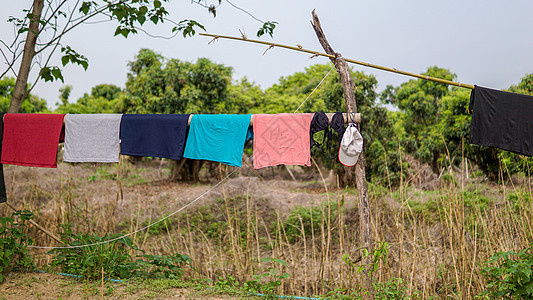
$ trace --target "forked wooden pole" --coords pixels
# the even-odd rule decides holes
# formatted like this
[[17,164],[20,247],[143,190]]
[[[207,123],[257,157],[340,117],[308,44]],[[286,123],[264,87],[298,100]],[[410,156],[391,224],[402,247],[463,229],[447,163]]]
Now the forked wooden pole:
[[[470,89],[474,89],[474,85],[451,81],[439,78],[418,74],[378,65],[347,58],[343,59],[348,62],[368,67],[382,70],[399,74],[417,78],[441,83]],[[331,59],[335,59],[335,55],[327,53],[323,53],[311,50],[305,49],[301,47],[296,47],[275,43],[239,37],[212,34],[204,33],[199,33],[200,35],[205,36],[213,37],[215,40],[220,38],[243,41],[267,45],[269,46],[269,49],[274,47],[278,47],[308,53],[314,56],[322,56],[327,57]]]
[[[350,69],[345,60],[340,53],[335,52],[327,40],[320,23],[319,19],[314,10],[312,12],[313,20],[311,23],[314,30],[320,43],[329,56],[331,60],[334,64],[339,74],[343,88],[344,96],[348,114],[357,113],[357,108],[355,96],[355,84],[351,76]],[[355,166],[356,183],[358,198],[359,222],[359,235],[360,247],[367,250],[367,253],[371,253],[372,245],[371,225],[365,169],[365,160],[362,152]],[[371,264],[371,255],[366,255],[363,259],[363,264],[368,268],[363,271],[363,279],[366,290],[362,299],[373,299],[374,291],[372,283],[371,273],[368,269]]]

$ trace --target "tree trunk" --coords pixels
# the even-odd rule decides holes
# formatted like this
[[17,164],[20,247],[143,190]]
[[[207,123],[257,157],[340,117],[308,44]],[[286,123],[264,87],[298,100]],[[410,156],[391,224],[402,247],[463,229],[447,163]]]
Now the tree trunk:
[[33,3],[32,17],[30,21],[29,28],[26,39],[20,68],[18,73],[14,90],[8,111],[8,113],[16,113],[20,111],[22,103],[26,96],[28,79],[31,66],[35,53],[35,48],[37,37],[39,30],[39,22],[44,4],[44,0],[34,0]]
[[[340,76],[343,87],[344,96],[348,113],[356,113],[357,109],[355,97],[355,84],[351,76],[350,69],[340,53],[336,53],[330,45],[326,38],[317,15],[313,9],[313,20],[311,23],[320,43],[328,55],[334,55],[336,59],[331,59],[335,66]],[[365,170],[365,161],[362,153],[355,167],[356,181],[356,185],[358,193],[360,222],[360,242],[361,246],[371,253],[372,243],[370,213],[369,208]],[[374,290],[372,283],[371,272],[369,272],[372,262],[372,257],[369,255],[363,259],[363,263],[366,267],[364,274],[365,287],[368,293],[364,295],[364,299],[373,299]]]

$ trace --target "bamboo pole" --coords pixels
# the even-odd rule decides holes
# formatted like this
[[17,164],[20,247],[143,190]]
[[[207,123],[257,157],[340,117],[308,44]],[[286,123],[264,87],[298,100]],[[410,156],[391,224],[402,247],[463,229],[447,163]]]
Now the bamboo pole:
[[[347,58],[343,59],[348,62],[368,67],[382,70],[399,74],[426,80],[470,89],[474,89],[474,85],[451,81],[443,79],[430,76],[422,75],[405,71],[399,70],[395,68],[391,68],[369,63]],[[331,59],[335,59],[335,55],[328,54],[306,49],[299,47],[290,46],[276,43],[262,41],[258,40],[250,39],[243,37],[237,37],[204,33],[199,33],[200,35],[205,36],[213,37],[215,39],[221,38],[226,39],[236,40],[255,43],[267,45],[270,47],[268,48],[277,47],[284,48],[307,53],[311,54],[314,56],[322,56],[327,57]]]

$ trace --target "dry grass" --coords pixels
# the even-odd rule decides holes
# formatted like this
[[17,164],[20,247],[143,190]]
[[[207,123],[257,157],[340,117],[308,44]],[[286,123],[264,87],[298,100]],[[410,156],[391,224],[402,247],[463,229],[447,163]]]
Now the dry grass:
[[[323,295],[337,288],[357,289],[362,283],[357,271],[342,260],[345,255],[355,258],[359,255],[358,230],[358,215],[354,188],[340,188],[334,175],[323,180],[313,168],[294,168],[295,175],[307,176],[307,182],[298,182],[276,178],[283,170],[266,170],[261,175],[262,181],[249,170],[244,170],[183,212],[147,231],[132,236],[137,245],[148,253],[155,254],[183,253],[190,256],[198,272],[188,271],[189,278],[208,278],[215,280],[231,276],[243,282],[271,267],[290,274],[290,278],[283,281],[279,292],[295,295]],[[417,292],[423,300],[435,295],[439,299],[471,299],[486,286],[481,271],[483,264],[493,252],[522,249],[528,246],[533,235],[531,189],[527,178],[519,185],[508,182],[497,184],[487,182],[481,177],[467,178],[466,172],[444,173],[437,190],[426,191],[414,186],[409,178],[396,190],[370,185],[369,192],[374,242],[385,241],[391,246],[387,260],[380,262],[374,276],[375,282],[384,282],[392,278],[402,278],[411,294]],[[167,163],[156,161],[133,165],[124,160],[119,165],[73,165],[60,163],[57,170],[4,166],[9,201],[18,208],[26,208],[35,212],[38,223],[56,233],[61,230],[61,224],[70,223],[76,232],[103,234],[131,232],[178,209],[211,187],[210,183],[196,185],[163,182],[168,175]],[[31,234],[39,245],[56,245],[54,241],[33,228]],[[45,250],[32,250],[37,262],[42,265],[51,261]],[[260,262],[265,256],[287,261],[287,267]],[[0,204],[0,214],[7,215],[8,209]],[[222,176],[228,168],[215,168]],[[118,173],[120,181],[112,179]]]

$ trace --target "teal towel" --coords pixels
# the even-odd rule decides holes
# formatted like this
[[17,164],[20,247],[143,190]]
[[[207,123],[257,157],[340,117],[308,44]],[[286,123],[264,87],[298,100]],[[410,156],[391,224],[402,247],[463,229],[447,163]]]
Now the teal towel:
[[251,114],[245,115],[228,115],[224,114],[216,115],[198,115],[196,114],[192,116],[184,152],[183,157],[192,159],[216,161],[233,166],[241,167],[242,163],[243,150],[250,124]]

